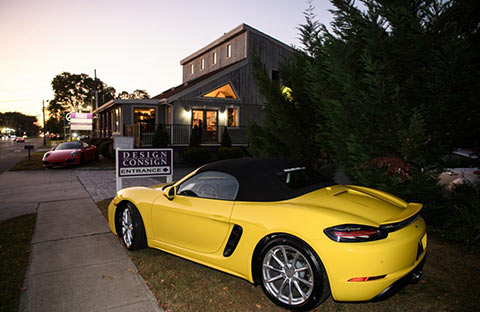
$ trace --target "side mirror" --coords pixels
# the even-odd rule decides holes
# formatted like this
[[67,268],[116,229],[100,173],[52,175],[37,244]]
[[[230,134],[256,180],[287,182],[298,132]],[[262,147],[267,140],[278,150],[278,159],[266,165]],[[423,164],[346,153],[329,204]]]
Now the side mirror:
[[170,186],[166,188],[163,191],[164,196],[170,200],[173,200],[175,198],[176,192],[176,187],[174,186]]

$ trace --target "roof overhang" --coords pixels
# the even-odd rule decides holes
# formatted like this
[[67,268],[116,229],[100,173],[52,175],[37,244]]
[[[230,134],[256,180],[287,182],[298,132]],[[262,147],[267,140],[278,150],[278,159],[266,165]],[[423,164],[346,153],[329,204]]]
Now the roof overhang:
[[157,105],[162,104],[160,100],[154,99],[116,99],[108,101],[101,106],[93,111],[93,114],[97,114],[110,108],[116,105],[132,104],[149,105]]

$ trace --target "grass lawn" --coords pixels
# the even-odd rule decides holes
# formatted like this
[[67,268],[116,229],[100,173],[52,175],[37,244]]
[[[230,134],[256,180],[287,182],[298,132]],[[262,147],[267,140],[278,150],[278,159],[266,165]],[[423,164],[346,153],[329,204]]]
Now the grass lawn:
[[45,153],[46,152],[31,152],[31,158],[29,161],[28,156],[26,156],[12,167],[8,170],[10,171],[31,170],[44,170],[43,166],[42,165],[42,158]]
[[[42,158],[45,152],[31,152],[31,160],[28,159],[28,156],[26,156],[15,165],[9,169],[9,171],[32,170],[45,170],[42,164]],[[97,161],[88,162],[80,166],[75,166],[71,168],[115,168],[115,161],[104,158],[101,156]]]
[[[137,268],[158,300],[160,306],[167,311],[284,311],[269,301],[263,292],[260,286],[255,287],[246,281],[158,250],[148,249],[128,253]],[[467,251],[462,247],[445,242],[435,237],[430,236],[428,243],[428,257],[424,269],[424,274],[418,285],[409,285],[391,298],[382,302],[348,303],[335,302],[330,297],[314,311],[442,311],[474,311],[478,309],[479,302],[480,286],[476,283],[480,278],[480,254]],[[97,203],[102,212],[106,217],[106,210],[111,198]]]
[[33,232],[35,221],[35,214],[29,214],[0,222],[0,311],[17,311],[22,290],[25,271],[28,264],[30,250],[31,246],[30,244]]

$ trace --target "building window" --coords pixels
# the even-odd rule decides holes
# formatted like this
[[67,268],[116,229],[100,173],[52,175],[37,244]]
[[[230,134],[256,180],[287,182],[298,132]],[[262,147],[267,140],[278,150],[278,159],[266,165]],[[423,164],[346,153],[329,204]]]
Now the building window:
[[155,130],[156,112],[155,108],[135,108],[134,111],[134,123],[136,124],[140,124],[141,131],[144,132],[154,132]]
[[201,58],[201,70],[204,70],[205,66],[205,59],[203,58]]
[[226,84],[211,91],[210,91],[202,96],[204,97],[211,98],[227,98],[236,99],[238,98],[231,84],[229,83]]
[[167,115],[166,122],[167,120],[167,125],[171,125],[172,123],[172,108],[173,107],[169,106],[167,108]]
[[118,107],[114,109],[113,124],[113,132],[115,133],[119,133],[120,131],[120,108]]
[[227,126],[230,127],[238,127],[238,109],[236,108],[227,108]]
[[227,44],[227,54],[226,52],[227,58],[230,58],[232,54],[232,46],[231,44]]
[[212,63],[213,65],[217,64],[217,52],[213,52],[212,57]]
[[190,72],[193,76],[194,72],[194,66],[193,62],[190,66]]

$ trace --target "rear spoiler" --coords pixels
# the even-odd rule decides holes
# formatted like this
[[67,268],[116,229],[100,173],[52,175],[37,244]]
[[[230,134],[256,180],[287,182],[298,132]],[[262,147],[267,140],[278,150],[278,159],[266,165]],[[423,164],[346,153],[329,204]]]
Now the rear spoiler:
[[409,218],[419,213],[423,206],[422,204],[418,203],[408,203],[407,207],[399,214],[389,219],[384,221],[381,225],[383,225],[400,222]]

